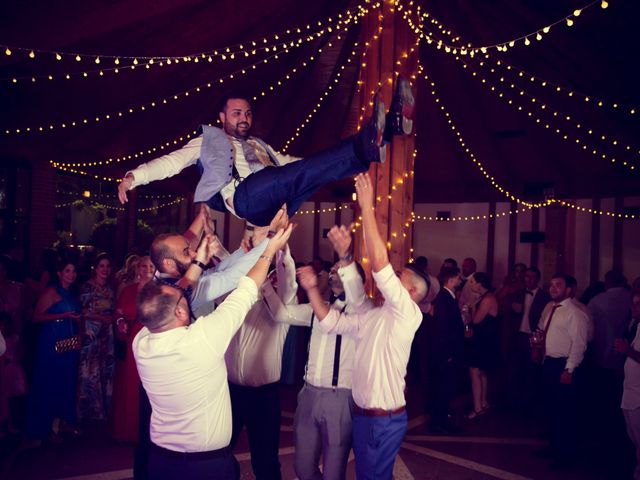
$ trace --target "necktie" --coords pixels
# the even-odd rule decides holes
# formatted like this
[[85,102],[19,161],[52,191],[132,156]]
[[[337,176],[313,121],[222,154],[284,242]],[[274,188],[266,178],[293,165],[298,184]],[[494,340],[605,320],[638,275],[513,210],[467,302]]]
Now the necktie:
[[252,173],[254,173],[264,168],[264,166],[258,157],[256,153],[256,149],[247,140],[238,139],[241,145],[242,149],[246,162],[247,162]]

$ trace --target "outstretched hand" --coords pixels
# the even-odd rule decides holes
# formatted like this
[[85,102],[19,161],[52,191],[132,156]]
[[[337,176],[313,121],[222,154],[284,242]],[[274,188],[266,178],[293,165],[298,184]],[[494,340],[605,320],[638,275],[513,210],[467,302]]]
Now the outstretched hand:
[[335,251],[341,258],[347,255],[350,249],[352,241],[352,236],[351,231],[355,225],[351,224],[349,228],[342,225],[341,226],[335,225],[331,228],[327,235]]
[[355,179],[355,188],[356,188],[358,204],[362,210],[369,209],[373,208],[374,203],[373,202],[374,195],[373,186],[371,179],[368,173],[366,172],[357,175]]
[[317,288],[318,284],[317,274],[312,266],[303,266],[296,270],[297,275],[299,284],[307,291],[311,290],[313,288]]
[[269,239],[268,246],[269,250],[272,250],[274,253],[283,248],[287,243],[296,224],[290,223],[287,222],[286,226],[277,230],[273,236]]
[[272,220],[269,226],[269,230],[273,231],[277,231],[285,228],[288,224],[289,219],[286,204],[284,204],[278,211]]
[[127,193],[132,187],[134,179],[133,175],[129,173],[122,179],[118,186],[118,198],[121,204],[125,204],[128,200]]

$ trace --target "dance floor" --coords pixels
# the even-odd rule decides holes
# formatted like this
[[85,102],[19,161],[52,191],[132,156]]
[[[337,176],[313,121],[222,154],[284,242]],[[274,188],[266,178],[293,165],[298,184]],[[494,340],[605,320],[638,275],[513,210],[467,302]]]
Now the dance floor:
[[[456,417],[456,422],[464,427],[461,434],[453,436],[429,435],[425,427],[425,418],[420,411],[420,393],[408,394],[409,428],[395,465],[394,478],[398,480],[434,480],[438,479],[461,480],[499,479],[512,480],[532,479],[561,480],[626,478],[630,467],[607,457],[597,448],[594,455],[585,455],[573,470],[562,472],[552,472],[547,469],[548,462],[534,454],[546,444],[540,437],[542,425],[539,417],[493,409],[472,424]],[[104,432],[104,427],[87,428],[83,436],[55,446],[48,446],[35,450],[10,452],[5,440],[4,466],[0,479],[14,479],[114,480],[132,478],[131,460],[134,444],[113,442]],[[282,386],[283,419],[281,427],[280,458],[283,480],[296,479],[293,465],[293,443],[292,424],[296,398],[296,388]],[[247,441],[243,433],[235,452],[241,466],[241,479],[253,479]],[[355,479],[355,466],[351,455],[347,479]],[[466,399],[461,397],[457,402],[460,412]]]

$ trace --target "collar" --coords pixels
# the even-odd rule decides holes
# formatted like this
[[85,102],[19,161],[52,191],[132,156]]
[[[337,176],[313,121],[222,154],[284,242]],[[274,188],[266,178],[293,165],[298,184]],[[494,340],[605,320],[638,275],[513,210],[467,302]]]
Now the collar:
[[451,295],[454,300],[455,300],[455,293],[445,286],[444,288],[443,286],[444,290],[446,290]]

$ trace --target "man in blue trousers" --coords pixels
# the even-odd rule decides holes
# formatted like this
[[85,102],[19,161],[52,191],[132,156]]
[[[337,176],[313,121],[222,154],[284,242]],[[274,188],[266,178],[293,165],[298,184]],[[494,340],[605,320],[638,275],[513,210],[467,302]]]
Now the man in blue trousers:
[[[194,193],[194,201],[223,212],[228,211],[256,226],[267,226],[279,208],[286,204],[289,215],[293,216],[302,203],[319,188],[326,184],[367,170],[371,162],[382,162],[386,158],[382,135],[401,134],[407,130],[385,129],[385,106],[376,94],[372,120],[357,134],[322,152],[302,159],[280,154],[261,139],[250,135],[253,117],[249,100],[241,95],[229,95],[223,100],[219,115],[223,129],[202,125],[202,134],[180,149],[150,161],[127,173],[118,187],[119,200],[124,204],[127,200],[127,190],[175,175],[190,165],[197,164],[201,169],[202,175]],[[394,117],[412,114],[413,110],[402,106],[414,103],[408,80],[401,78],[398,82],[398,89],[393,103],[395,110],[388,113]]]

